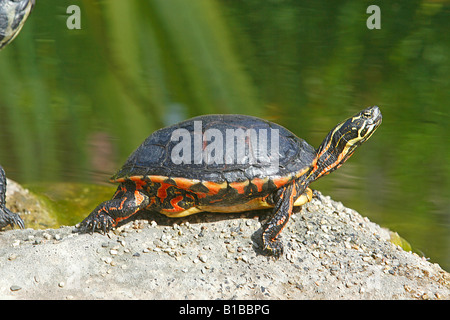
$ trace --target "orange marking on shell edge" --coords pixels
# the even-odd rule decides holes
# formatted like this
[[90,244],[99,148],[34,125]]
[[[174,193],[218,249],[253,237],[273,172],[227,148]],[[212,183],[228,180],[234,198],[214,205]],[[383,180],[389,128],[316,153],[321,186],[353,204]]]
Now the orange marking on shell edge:
[[255,185],[257,188],[258,192],[262,192],[263,187],[264,185],[268,180],[267,178],[263,179],[257,178],[255,178],[251,180],[251,183]]
[[273,183],[275,184],[277,188],[279,188],[283,186],[292,180],[291,174],[287,176],[279,177],[273,179]]
[[113,182],[117,182],[119,183],[127,181],[125,180],[130,180],[136,183],[141,182],[145,180],[150,180],[153,182],[157,183],[161,183],[168,179],[169,179],[169,177],[163,176],[154,175],[150,175],[148,176],[133,176],[120,178],[115,180],[110,180]]
[[202,184],[209,190],[207,194],[210,195],[217,194],[227,186],[226,182],[220,184],[208,181],[203,181]]
[[[162,183],[166,180],[170,178],[165,176],[149,175],[151,176],[147,176],[147,179],[149,179],[153,182],[158,183]],[[143,177],[139,177],[137,178],[143,179]]]
[[249,180],[242,182],[233,182],[229,184],[232,188],[236,190],[239,194],[245,194],[245,186],[246,188],[249,184]]
[[200,180],[183,178],[176,177],[178,178],[172,178],[175,182],[178,187],[182,189],[187,190],[194,185],[200,182]]

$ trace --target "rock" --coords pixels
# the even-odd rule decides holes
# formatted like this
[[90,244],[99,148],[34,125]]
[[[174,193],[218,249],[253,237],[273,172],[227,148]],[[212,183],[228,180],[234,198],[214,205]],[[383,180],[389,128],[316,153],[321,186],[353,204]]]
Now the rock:
[[0,233],[0,299],[249,299],[450,299],[450,275],[439,266],[390,242],[390,232],[371,222],[356,212],[325,196],[308,203],[290,222],[281,234],[286,252],[278,260],[261,254],[259,240],[261,233],[260,226],[268,216],[264,211],[242,214],[203,214],[176,219],[157,219],[158,223],[129,223],[108,234],[78,234],[75,227],[40,230],[10,230]]
[[43,229],[51,227],[57,227],[58,223],[52,208],[43,198],[39,197],[32,192],[12,180],[8,179],[7,180],[6,202],[8,208],[12,211],[19,214],[24,221],[26,228],[30,228]]
[[22,289],[20,286],[16,285],[12,285],[10,288],[11,291],[17,291]]
[[198,258],[201,262],[206,263],[207,261],[207,256],[203,254],[200,254],[199,253]]

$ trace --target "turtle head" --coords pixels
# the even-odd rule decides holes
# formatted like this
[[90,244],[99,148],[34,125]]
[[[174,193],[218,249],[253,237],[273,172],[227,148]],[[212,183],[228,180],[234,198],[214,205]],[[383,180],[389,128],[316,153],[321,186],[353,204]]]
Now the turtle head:
[[339,124],[331,130],[318,149],[316,158],[313,164],[314,178],[316,179],[321,176],[329,173],[340,167],[353,153],[355,149],[369,139],[382,122],[382,116],[380,110],[376,105],[363,110]]

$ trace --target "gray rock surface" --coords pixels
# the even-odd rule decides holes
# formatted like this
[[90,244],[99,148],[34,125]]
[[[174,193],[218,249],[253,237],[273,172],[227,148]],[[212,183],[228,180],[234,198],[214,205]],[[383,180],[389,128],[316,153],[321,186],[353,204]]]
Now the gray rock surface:
[[277,260],[261,255],[259,249],[260,227],[267,215],[266,211],[243,214],[204,214],[178,219],[170,219],[157,217],[131,222],[107,234],[78,234],[75,227],[41,230],[12,230],[0,232],[0,298],[5,299],[450,299],[450,274],[414,253],[408,252],[389,242],[390,232],[328,197],[320,196],[293,216],[282,234],[285,250],[283,256]]

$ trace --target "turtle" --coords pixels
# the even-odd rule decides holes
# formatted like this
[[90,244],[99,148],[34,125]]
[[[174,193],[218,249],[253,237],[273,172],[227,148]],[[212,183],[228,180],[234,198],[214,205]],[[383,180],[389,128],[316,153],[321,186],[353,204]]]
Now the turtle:
[[260,209],[272,209],[272,215],[262,227],[262,253],[279,257],[283,252],[283,246],[279,236],[296,206],[301,206],[312,200],[313,192],[309,187],[310,183],[338,168],[354,153],[355,149],[370,138],[382,121],[380,109],[375,106],[366,108],[334,127],[316,149],[281,125],[252,116],[231,114],[202,115],[155,131],[131,154],[122,167],[109,181],[120,184],[112,199],[99,204],[79,225],[81,232],[106,232],[127,221],[137,213],[143,210],[159,212],[169,217],[182,217],[201,212],[243,212]]
[[13,227],[16,225],[20,227],[18,228],[24,229],[25,226],[23,221],[18,214],[10,211],[6,206],[6,189],[7,183],[4,169],[0,165],[0,229],[10,225]]
[[25,22],[35,5],[35,0],[0,0],[0,50],[10,43],[18,34],[22,28]]

